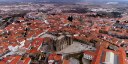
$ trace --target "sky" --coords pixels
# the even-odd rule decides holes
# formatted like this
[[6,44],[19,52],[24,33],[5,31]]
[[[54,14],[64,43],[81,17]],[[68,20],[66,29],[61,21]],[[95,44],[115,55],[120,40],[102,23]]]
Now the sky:
[[43,1],[48,2],[82,2],[91,1],[89,2],[93,1],[91,2],[96,1],[128,1],[128,0],[0,0],[0,2],[35,2],[33,1],[37,2],[35,1],[39,2]]

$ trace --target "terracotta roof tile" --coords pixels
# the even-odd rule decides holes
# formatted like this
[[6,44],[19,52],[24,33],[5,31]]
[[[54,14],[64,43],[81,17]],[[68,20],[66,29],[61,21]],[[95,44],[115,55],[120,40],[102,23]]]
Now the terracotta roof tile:
[[21,57],[22,56],[15,56],[14,59],[8,64],[16,64],[20,61]]
[[25,58],[23,64],[30,64],[31,60],[31,58]]

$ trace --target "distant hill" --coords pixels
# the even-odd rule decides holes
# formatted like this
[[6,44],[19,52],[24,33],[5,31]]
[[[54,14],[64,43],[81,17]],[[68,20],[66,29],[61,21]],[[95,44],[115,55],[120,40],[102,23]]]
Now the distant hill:
[[113,2],[117,1],[116,2],[128,1],[128,0],[0,0],[0,2],[106,2],[115,1]]
[[81,0],[0,0],[0,2],[81,2]]

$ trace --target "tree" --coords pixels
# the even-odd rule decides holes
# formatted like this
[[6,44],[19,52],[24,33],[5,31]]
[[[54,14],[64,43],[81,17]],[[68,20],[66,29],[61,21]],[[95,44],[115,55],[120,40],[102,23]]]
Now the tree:
[[107,31],[99,30],[99,33],[108,34],[108,32]]
[[69,16],[68,19],[71,23],[73,21],[73,17],[71,16]]

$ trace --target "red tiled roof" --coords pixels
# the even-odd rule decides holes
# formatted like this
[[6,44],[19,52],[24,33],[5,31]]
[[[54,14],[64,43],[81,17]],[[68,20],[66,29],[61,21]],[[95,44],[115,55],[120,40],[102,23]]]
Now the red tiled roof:
[[61,64],[70,64],[70,61],[68,60],[63,60],[63,63]]
[[21,56],[18,56],[14,57],[14,59],[8,64],[17,64],[21,58]]
[[32,43],[33,44],[30,46],[36,47],[38,50],[38,47],[42,45],[44,39],[42,38],[36,38]]
[[100,47],[96,52],[96,54],[92,62],[92,64],[99,64],[100,63],[100,59],[102,54],[103,47],[101,45]]
[[38,52],[37,49],[33,48],[35,49],[32,49],[28,52],[31,53],[37,53]]
[[120,55],[119,56],[120,60],[119,58],[120,62],[119,60],[120,64],[126,64],[126,54],[123,48],[119,48]]
[[62,56],[60,55],[54,54],[50,54],[48,60],[54,60],[58,61],[62,59]]
[[31,60],[31,58],[25,58],[23,64],[30,64]]
[[0,64],[6,64],[6,62],[2,61],[0,61]]

